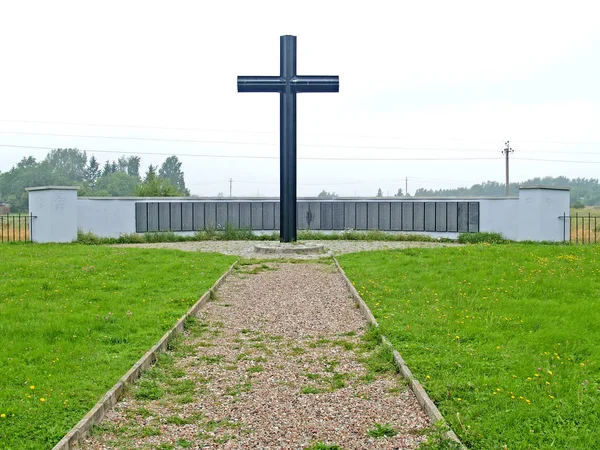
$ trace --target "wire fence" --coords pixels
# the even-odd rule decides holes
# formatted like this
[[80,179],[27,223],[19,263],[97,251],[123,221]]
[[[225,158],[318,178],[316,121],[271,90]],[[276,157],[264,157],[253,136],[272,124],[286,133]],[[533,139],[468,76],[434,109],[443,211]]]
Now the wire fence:
[[563,220],[563,241],[568,241],[577,244],[594,244],[598,242],[598,235],[600,224],[600,217],[594,216],[589,213],[586,215],[579,215],[577,212],[574,216],[566,215],[566,213],[559,217],[559,218]]
[[24,214],[12,214],[8,213],[0,216],[0,243],[11,242],[22,242],[31,241],[32,219],[36,218],[36,216]]

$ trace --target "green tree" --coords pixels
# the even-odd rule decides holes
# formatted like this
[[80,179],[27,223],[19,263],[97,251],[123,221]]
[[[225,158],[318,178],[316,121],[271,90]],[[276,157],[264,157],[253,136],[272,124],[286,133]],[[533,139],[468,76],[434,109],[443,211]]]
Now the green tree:
[[113,173],[112,166],[109,160],[107,160],[104,165],[102,171],[101,176],[103,177],[107,176],[112,173]]
[[84,181],[92,188],[94,187],[101,174],[100,166],[97,160],[94,156],[91,156],[88,162],[87,166],[84,171]]
[[151,197],[167,197],[182,196],[182,193],[172,184],[170,180],[163,178],[157,176],[155,166],[150,165],[142,183],[137,186],[136,191],[136,196]]
[[396,197],[401,197],[403,196],[403,192],[401,188],[399,188],[396,194],[393,195]]
[[376,195],[378,197],[383,197],[383,192],[381,188],[379,188]]
[[127,158],[127,167],[126,171],[128,175],[133,176],[139,179],[140,177],[139,168],[140,170],[140,164],[141,158],[138,156],[131,156]]
[[39,163],[32,157],[28,157],[22,159],[17,165],[12,167],[10,171],[0,174],[0,199],[11,204],[11,207],[14,212],[26,212],[28,209],[28,195],[24,188],[56,184],[60,184],[62,180],[58,179],[55,174],[48,170],[47,164]]
[[105,177],[100,178],[97,183],[94,191],[91,195],[104,196],[113,196],[118,197],[122,196],[127,197],[135,196],[139,183],[139,179],[136,177],[120,171],[110,174]]
[[66,185],[76,185],[82,183],[84,180],[87,158],[86,153],[74,148],[70,148],[62,149],[61,148],[50,151],[42,163],[45,167],[44,170],[48,171],[53,175],[54,183]]
[[189,190],[185,187],[184,174],[181,170],[182,164],[176,156],[170,156],[164,161],[159,170],[159,177],[170,181],[172,185],[176,187],[183,195],[189,196]]
[[337,193],[333,192],[330,193],[330,192],[323,190],[318,194],[317,198],[327,199],[331,199],[338,198],[339,196]]

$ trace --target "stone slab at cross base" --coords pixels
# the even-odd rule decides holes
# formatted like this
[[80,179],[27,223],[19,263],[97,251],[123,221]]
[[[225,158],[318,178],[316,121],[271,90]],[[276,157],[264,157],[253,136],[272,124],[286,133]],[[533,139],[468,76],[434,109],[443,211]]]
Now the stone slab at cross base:
[[29,213],[33,216],[30,233],[32,241],[38,243],[66,243],[71,242],[77,238],[78,221],[77,216],[77,187],[71,186],[44,186],[27,188],[29,200]]
[[278,243],[274,244],[266,243],[255,245],[255,251],[259,253],[276,254],[300,254],[304,255],[311,254],[320,254],[326,252],[326,250],[324,246],[320,244],[310,244],[288,243]]

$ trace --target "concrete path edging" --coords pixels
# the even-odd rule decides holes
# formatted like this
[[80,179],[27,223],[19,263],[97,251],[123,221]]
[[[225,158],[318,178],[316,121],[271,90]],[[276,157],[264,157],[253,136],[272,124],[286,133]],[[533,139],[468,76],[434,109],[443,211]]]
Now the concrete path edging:
[[75,450],[75,445],[89,435],[91,428],[102,420],[105,414],[114,407],[124,392],[126,385],[130,384],[140,378],[141,374],[149,368],[156,361],[158,353],[165,351],[171,339],[184,330],[185,322],[189,317],[197,315],[198,311],[209,301],[215,290],[217,290],[238,264],[239,260],[232,264],[226,273],[222,275],[176,323],[172,328],[163,335],[161,339],[132,366],[129,370],[95,405],[52,449],[54,450]]
[[[408,383],[421,406],[427,414],[432,422],[436,423],[441,421],[447,424],[447,421],[443,417],[439,410],[420,383],[414,376],[398,351],[394,349],[390,341],[383,335],[381,335],[382,343],[391,348],[395,364],[399,372]],[[352,283],[335,257],[333,258],[338,270],[344,279],[346,284],[352,295],[354,300],[366,319],[370,326],[378,328],[379,324],[368,307]],[[462,449],[466,449],[454,431],[450,429],[446,433],[447,438],[458,443]]]

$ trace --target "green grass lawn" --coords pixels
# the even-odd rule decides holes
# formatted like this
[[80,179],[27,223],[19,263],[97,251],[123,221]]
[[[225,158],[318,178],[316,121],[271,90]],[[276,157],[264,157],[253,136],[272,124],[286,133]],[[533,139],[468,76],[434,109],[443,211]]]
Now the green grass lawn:
[[58,442],[100,398],[199,298],[237,258],[231,256],[163,250],[126,249],[76,245],[6,244],[0,247],[0,410],[0,449],[48,449]]
[[509,244],[505,245],[477,245],[454,248],[426,249],[349,254],[339,257],[340,263],[378,320],[383,332],[393,343],[463,442],[472,449],[598,449],[600,439],[600,246],[562,246]]

